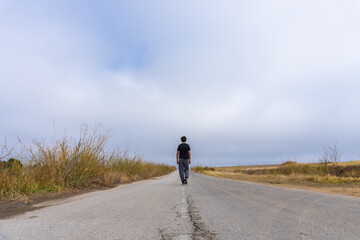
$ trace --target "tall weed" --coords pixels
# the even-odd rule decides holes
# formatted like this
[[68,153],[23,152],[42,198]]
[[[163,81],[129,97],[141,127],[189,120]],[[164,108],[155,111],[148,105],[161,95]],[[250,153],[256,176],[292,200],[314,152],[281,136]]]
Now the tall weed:
[[10,167],[5,167],[5,165],[0,165],[0,197],[11,197],[33,193],[59,191],[74,188],[80,188],[94,186],[108,186],[122,182],[139,180],[153,177],[163,175],[175,170],[175,167],[162,164],[153,163],[144,161],[140,156],[123,153],[118,150],[112,150],[107,148],[109,138],[109,134],[105,134],[100,132],[98,127],[91,130],[84,124],[80,130],[80,134],[78,139],[76,139],[65,136],[59,141],[52,145],[37,141],[34,141],[32,145],[28,146],[21,144],[22,148],[20,152],[16,157],[21,160],[23,166],[16,164]]

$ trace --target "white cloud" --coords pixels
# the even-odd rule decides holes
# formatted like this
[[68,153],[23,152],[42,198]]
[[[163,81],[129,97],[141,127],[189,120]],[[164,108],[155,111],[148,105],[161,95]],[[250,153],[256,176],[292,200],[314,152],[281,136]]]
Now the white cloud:
[[0,4],[0,26],[2,33],[0,45],[0,106],[2,113],[1,124],[0,130],[5,135],[27,134],[36,137],[48,134],[54,117],[61,128],[78,126],[82,121],[103,123],[104,127],[113,129],[115,143],[144,154],[149,158],[170,161],[173,157],[173,145],[177,144],[179,135],[187,134],[194,145],[194,154],[206,164],[216,163],[239,164],[255,160],[259,163],[278,160],[285,155],[310,156],[322,151],[321,146],[342,140],[346,150],[350,150],[357,140],[356,132],[360,118],[354,104],[360,100],[356,91],[359,87],[360,42],[360,19],[358,2],[318,1],[228,1],[220,4],[216,1],[184,2],[159,1],[157,5],[146,1],[89,3],[85,5],[63,1],[48,3],[21,4],[14,1]]

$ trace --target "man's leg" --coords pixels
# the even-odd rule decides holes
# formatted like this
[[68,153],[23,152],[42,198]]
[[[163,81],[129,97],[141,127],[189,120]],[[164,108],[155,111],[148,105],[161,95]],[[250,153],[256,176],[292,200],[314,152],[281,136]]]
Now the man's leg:
[[184,160],[180,158],[179,161],[178,167],[181,180],[182,183],[184,183]]
[[184,165],[185,177],[186,179],[189,178],[189,159],[185,160],[184,161]]

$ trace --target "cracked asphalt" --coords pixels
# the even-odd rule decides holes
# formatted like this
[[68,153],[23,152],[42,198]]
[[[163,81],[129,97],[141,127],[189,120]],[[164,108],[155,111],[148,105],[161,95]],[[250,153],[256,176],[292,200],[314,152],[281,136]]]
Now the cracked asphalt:
[[108,190],[89,193],[66,199],[43,203],[46,207],[7,219],[0,220],[0,239],[158,239],[168,240],[176,239],[252,239],[359,239],[360,233],[360,198],[333,195],[302,190],[283,188],[251,183],[221,179],[191,173],[188,185],[181,185],[177,171],[161,178],[124,185]]

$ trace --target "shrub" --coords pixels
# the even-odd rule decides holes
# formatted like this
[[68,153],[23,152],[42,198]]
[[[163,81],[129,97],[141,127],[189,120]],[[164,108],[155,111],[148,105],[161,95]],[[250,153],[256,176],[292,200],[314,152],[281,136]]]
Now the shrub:
[[334,162],[339,162],[342,155],[342,153],[337,150],[337,145],[335,142],[334,146],[329,146],[326,148],[324,148],[324,152],[322,157],[319,160],[320,163],[325,164],[331,163]]
[[17,167],[15,166],[23,167],[22,163],[20,162],[21,161],[13,158],[9,158],[11,159],[8,159],[7,164],[6,164],[8,168]]
[[7,168],[20,167],[22,168],[23,166],[24,165],[20,162],[21,161],[13,158],[9,158],[7,162],[5,161],[0,161],[0,169],[3,168]]
[[283,163],[279,166],[289,166],[298,165],[298,163],[294,161],[287,161]]
[[196,167],[192,167],[191,170],[195,172],[201,173],[205,171],[215,171],[215,168],[206,166],[205,167],[201,166],[194,166]]

